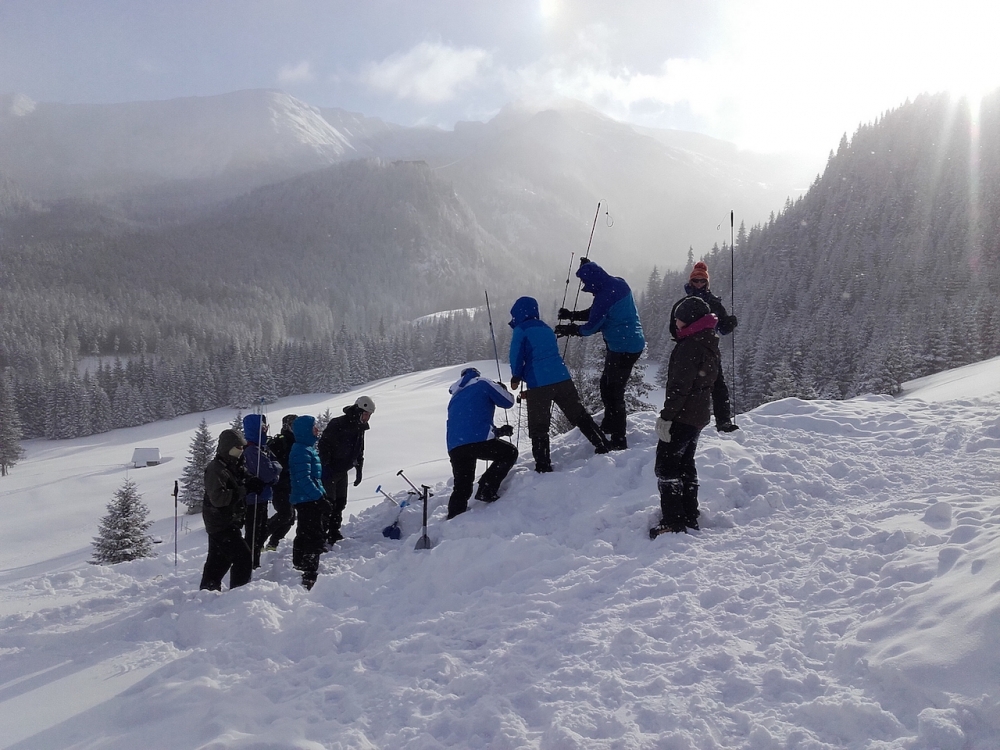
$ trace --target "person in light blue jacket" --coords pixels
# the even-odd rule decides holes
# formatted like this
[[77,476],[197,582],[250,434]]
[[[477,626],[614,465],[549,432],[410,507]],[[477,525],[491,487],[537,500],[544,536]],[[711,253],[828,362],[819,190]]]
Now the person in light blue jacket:
[[610,436],[609,444],[612,450],[622,450],[627,448],[626,430],[627,422],[625,391],[634,366],[645,349],[645,341],[641,324],[631,289],[624,279],[613,277],[597,264],[583,258],[576,274],[583,283],[582,291],[595,295],[592,306],[587,310],[571,311],[561,307],[558,312],[559,318],[574,321],[585,321],[581,326],[573,322],[557,325],[555,329],[556,336],[589,336],[601,331],[606,345],[606,354],[600,384],[601,397],[604,407],[604,415],[601,425],[602,430]]
[[499,498],[499,486],[517,460],[517,449],[508,442],[498,439],[512,435],[512,428],[509,424],[499,427],[493,426],[495,408],[509,409],[515,404],[514,398],[503,384],[482,378],[478,369],[469,367],[463,370],[459,379],[448,389],[452,395],[448,406],[447,429],[447,445],[454,478],[454,485],[448,506],[448,520],[468,510],[468,500],[472,493],[477,459],[493,462],[480,479],[475,499],[491,503]]
[[558,344],[553,330],[540,319],[537,301],[531,297],[521,297],[512,305],[509,325],[513,330],[509,353],[511,372],[511,388],[516,391],[523,381],[529,389],[521,395],[527,399],[528,430],[537,473],[553,471],[550,456],[549,431],[551,417],[551,404],[555,402],[571,424],[579,428],[585,437],[594,445],[596,453],[606,453],[609,449],[606,439],[582,404],[579,394],[558,349]]
[[302,571],[302,584],[310,590],[317,579],[320,556],[325,547],[322,517],[325,501],[325,495],[322,483],[322,466],[315,446],[319,435],[315,417],[302,414],[291,423],[295,441],[289,453],[290,501],[295,509],[297,518],[296,533],[293,543],[293,566]]

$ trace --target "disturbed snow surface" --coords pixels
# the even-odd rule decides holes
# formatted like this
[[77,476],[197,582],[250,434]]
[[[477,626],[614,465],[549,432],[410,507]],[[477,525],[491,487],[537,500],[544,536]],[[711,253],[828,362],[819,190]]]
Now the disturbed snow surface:
[[[253,584],[222,594],[196,591],[207,543],[198,518],[184,518],[174,568],[171,488],[200,415],[84,440],[30,443],[28,458],[0,483],[6,540],[0,559],[0,746],[18,748],[678,748],[994,748],[1000,745],[1000,582],[1000,411],[1000,363],[996,360],[913,383],[902,398],[868,397],[844,402],[783,400],[739,417],[742,430],[726,437],[706,429],[699,452],[703,531],[648,540],[646,530],[656,519],[653,411],[630,417],[630,450],[597,457],[576,430],[554,441],[555,474],[535,475],[526,450],[498,500],[445,523],[449,476],[443,441],[445,392],[460,368],[447,368],[378,382],[365,388],[380,404],[369,436],[366,482],[354,491],[346,540],[324,558],[317,587],[306,593],[290,565],[290,544],[267,554]],[[130,446],[157,442],[173,461],[133,472],[164,541],[155,559],[105,567],[85,563],[99,515],[123,477]],[[405,500],[399,468],[414,482],[431,484],[430,551],[413,551],[421,529],[418,504],[402,509],[402,541],[381,536],[400,509],[376,498],[376,483]],[[288,399],[270,414],[314,412],[352,402],[352,395]],[[215,433],[232,417],[223,410],[208,414]]]

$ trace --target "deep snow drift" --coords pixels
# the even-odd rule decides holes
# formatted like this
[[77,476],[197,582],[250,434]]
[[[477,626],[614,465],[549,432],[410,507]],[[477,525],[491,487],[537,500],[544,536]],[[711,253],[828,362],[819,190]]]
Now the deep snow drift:
[[[740,416],[741,431],[724,437],[706,429],[698,455],[702,492],[702,532],[647,539],[658,506],[653,473],[654,411],[630,416],[630,450],[598,457],[576,430],[553,442],[554,474],[534,475],[522,435],[522,458],[504,486],[500,501],[444,522],[450,476],[444,445],[444,409],[457,366],[381,381],[364,388],[379,404],[368,437],[365,482],[352,489],[346,540],[324,557],[319,581],[310,593],[300,588],[287,543],[265,558],[253,584],[223,594],[196,591],[207,545],[199,517],[182,517],[175,568],[172,491],[200,414],[81,440],[27,443],[28,457],[0,482],[4,534],[0,557],[0,746],[16,748],[547,748],[995,748],[1000,746],[1000,359],[912,382],[902,398],[870,397],[843,402],[783,400]],[[158,558],[110,567],[89,565],[91,539],[135,446],[157,446],[168,460],[160,466],[129,471],[153,512]],[[421,523],[417,504],[402,510],[403,540],[387,540],[380,532],[400,512],[373,491],[378,483],[402,501],[406,485],[394,474],[402,467],[413,482],[432,485],[431,551],[413,551]],[[285,412],[315,413],[352,403],[356,394],[288,399],[268,410],[273,423]],[[214,434],[229,424],[234,412],[220,409],[207,415]]]

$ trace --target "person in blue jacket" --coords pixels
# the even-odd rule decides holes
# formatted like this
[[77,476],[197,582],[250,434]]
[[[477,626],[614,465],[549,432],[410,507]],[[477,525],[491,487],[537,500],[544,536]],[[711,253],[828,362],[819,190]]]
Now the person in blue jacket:
[[626,281],[619,277],[613,277],[597,264],[584,257],[576,274],[583,281],[582,291],[594,295],[592,306],[587,310],[571,311],[561,307],[558,312],[559,318],[574,321],[585,321],[581,326],[573,322],[555,326],[556,336],[589,336],[601,331],[606,345],[606,352],[600,384],[600,393],[604,408],[604,415],[601,425],[602,430],[610,436],[610,446],[613,451],[627,449],[625,391],[634,366],[645,349],[645,338],[632,292]]
[[531,297],[521,297],[512,305],[509,325],[513,330],[509,353],[511,372],[511,388],[517,391],[523,381],[529,389],[522,395],[527,401],[528,430],[537,472],[552,472],[550,455],[549,432],[552,401],[557,404],[571,424],[579,428],[585,437],[594,445],[596,453],[606,453],[609,449],[606,439],[582,404],[578,391],[560,354],[553,329],[540,320],[537,301]]
[[263,414],[248,414],[243,419],[243,431],[247,444],[244,450],[244,464],[248,474],[264,484],[259,492],[248,491],[246,498],[247,512],[245,520],[244,537],[253,554],[253,568],[260,568],[260,557],[267,538],[267,514],[268,504],[272,497],[272,487],[277,483],[283,468],[267,447],[268,429],[266,418]]
[[472,493],[477,459],[493,462],[480,478],[476,499],[485,502],[492,502],[499,498],[499,486],[517,460],[517,448],[499,438],[512,435],[512,427],[508,424],[498,428],[493,425],[495,407],[510,409],[516,401],[503,384],[482,378],[478,369],[469,367],[463,370],[458,381],[451,385],[447,421],[447,445],[454,478],[454,485],[448,506],[448,520],[468,510],[468,500]]
[[295,508],[297,519],[296,532],[293,544],[293,566],[302,571],[302,582],[306,589],[311,589],[317,579],[320,556],[324,550],[324,535],[322,521],[323,510],[326,502],[322,479],[322,469],[320,459],[315,446],[320,433],[314,416],[303,415],[296,418],[292,424],[292,430],[295,440],[289,453],[290,501]]

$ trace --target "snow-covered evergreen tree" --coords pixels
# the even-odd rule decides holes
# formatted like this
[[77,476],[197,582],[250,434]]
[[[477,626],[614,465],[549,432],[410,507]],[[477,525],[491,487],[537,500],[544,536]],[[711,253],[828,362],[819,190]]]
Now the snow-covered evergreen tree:
[[180,482],[181,486],[179,498],[187,507],[190,515],[201,511],[204,495],[204,470],[215,455],[215,441],[208,429],[206,421],[203,417],[190,445],[188,462],[184,469]]
[[0,476],[6,476],[9,469],[13,467],[22,456],[24,452],[20,443],[22,436],[22,429],[16,406],[13,386],[8,377],[0,377]]
[[230,429],[236,431],[239,435],[243,436],[243,415],[242,410],[237,410],[236,415],[230,425]]
[[136,483],[130,479],[126,479],[121,488],[116,491],[113,500],[107,505],[107,513],[100,523],[98,536],[94,538],[94,548],[93,561],[102,564],[113,564],[153,556],[153,540],[146,532],[152,523],[148,519],[149,511],[138,492]]
[[321,435],[333,417],[332,411],[328,407],[324,412],[316,417],[316,425]]

